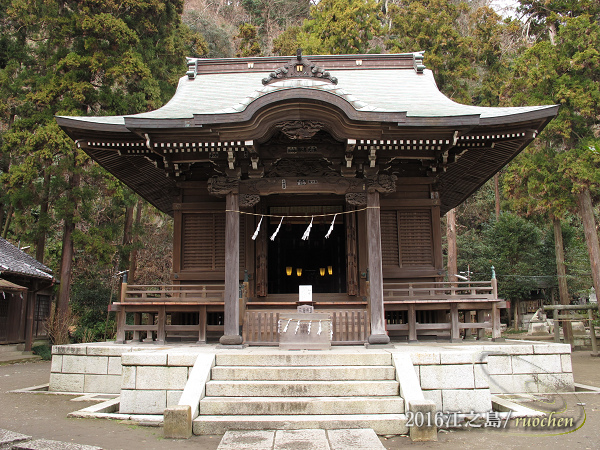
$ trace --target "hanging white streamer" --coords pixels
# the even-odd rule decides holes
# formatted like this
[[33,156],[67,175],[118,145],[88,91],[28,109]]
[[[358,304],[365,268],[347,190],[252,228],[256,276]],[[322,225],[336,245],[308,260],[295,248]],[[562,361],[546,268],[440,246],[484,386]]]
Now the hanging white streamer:
[[282,217],[278,226],[276,230],[270,238],[271,241],[275,241],[274,240],[279,231],[281,227],[281,225],[283,221],[284,217]]
[[277,333],[280,334],[281,334],[281,320],[278,320],[278,326]]
[[311,221],[303,235],[301,239],[304,240],[308,240],[313,223],[314,216],[312,216],[311,219]]
[[311,327],[312,321],[309,321],[308,328],[308,335],[310,335],[311,329]]
[[320,319],[319,321],[319,326],[318,330],[317,335],[320,335],[322,332],[322,324]]
[[288,328],[289,325],[292,320],[293,319],[289,319],[287,323],[284,328],[283,333],[286,333],[287,332]]
[[335,214],[333,218],[332,222],[328,231],[326,235],[325,236],[326,239],[329,238],[330,234],[332,233],[336,217],[337,217],[337,214]]
[[259,233],[263,218],[263,216],[261,216],[261,218],[254,233],[252,237],[252,240],[256,240],[257,237]]
[[299,320],[298,319],[297,324],[295,331],[295,334],[297,334],[300,327],[300,325],[301,321]]

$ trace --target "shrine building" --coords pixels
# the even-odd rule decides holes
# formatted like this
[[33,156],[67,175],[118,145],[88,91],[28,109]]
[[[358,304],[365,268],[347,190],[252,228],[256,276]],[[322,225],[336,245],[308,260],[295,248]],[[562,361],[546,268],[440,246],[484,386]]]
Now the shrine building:
[[[192,334],[201,342],[213,335],[224,345],[276,345],[280,315],[297,309],[300,286],[310,286],[313,310],[331,314],[334,343],[386,344],[391,338],[412,341],[432,337],[460,340],[465,330],[474,329],[481,335],[488,329],[499,339],[499,310],[507,305],[497,295],[496,280],[469,283],[445,281],[440,218],[465,200],[528,145],[557,113],[557,105],[521,107],[476,107],[456,103],[438,91],[432,72],[424,66],[422,53],[372,55],[305,56],[261,57],[233,59],[188,59],[188,73],[181,78],[174,97],[163,107],[147,113],[105,117],[56,117],[59,125],[85,153],[150,203],[174,219],[172,286],[128,286],[112,309],[119,312],[117,342],[144,337],[162,341]],[[134,325],[126,325],[125,314],[134,313]]]

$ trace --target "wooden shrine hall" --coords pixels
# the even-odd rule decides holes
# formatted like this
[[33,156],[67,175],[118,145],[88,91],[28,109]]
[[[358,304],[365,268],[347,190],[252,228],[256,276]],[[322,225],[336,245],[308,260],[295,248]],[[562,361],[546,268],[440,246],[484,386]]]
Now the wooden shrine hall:
[[[61,128],[95,161],[160,210],[174,217],[172,285],[166,286],[127,286],[113,309],[118,312],[118,342],[146,337],[160,341],[193,335],[200,342],[213,335],[224,345],[270,345],[278,343],[279,315],[297,309],[300,286],[311,286],[314,310],[331,314],[333,344],[388,344],[390,336],[413,341],[430,336],[458,340],[465,330],[475,330],[480,337],[490,328],[495,339],[500,337],[499,310],[506,305],[497,295],[496,281],[445,283],[440,217],[461,203],[527,146],[556,114],[559,106],[505,107],[475,107],[455,103],[438,91],[432,72],[424,67],[423,53],[370,55],[304,56],[299,52],[295,57],[261,57],[234,59],[188,59],[188,70],[171,101],[155,111],[133,115],[102,117],[56,117]],[[133,324],[127,324],[126,314],[133,314]]]

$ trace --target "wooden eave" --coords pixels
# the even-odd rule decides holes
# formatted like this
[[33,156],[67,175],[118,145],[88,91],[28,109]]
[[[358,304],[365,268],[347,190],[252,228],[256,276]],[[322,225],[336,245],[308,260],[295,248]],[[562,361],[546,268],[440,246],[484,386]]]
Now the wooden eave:
[[[481,108],[458,105],[443,97],[423,72],[422,54],[389,55],[307,56],[310,61],[329,69],[346,73],[354,90],[360,88],[350,71],[358,71],[369,79],[382,81],[382,86],[372,83],[365,102],[325,81],[318,85],[280,85],[263,89],[255,86],[258,75],[274,70],[289,62],[291,57],[251,58],[210,60],[190,59],[188,66],[194,70],[180,81],[181,90],[171,102],[155,112],[129,116],[89,118],[57,117],[57,122],[77,144],[97,162],[160,210],[172,215],[173,202],[179,193],[178,187],[192,168],[203,177],[220,175],[242,165],[248,170],[251,158],[277,158],[270,149],[282,123],[292,121],[316,121],[334,141],[324,158],[343,165],[348,154],[362,162],[375,155],[380,170],[401,170],[413,177],[416,170],[399,169],[401,160],[415,168],[420,161],[425,170],[416,171],[431,180],[439,192],[442,212],[446,212],[463,201],[526,147],[557,113],[558,106],[523,108]],[[196,91],[201,84],[202,75],[207,75],[211,88],[218,85],[218,74],[245,74],[254,78],[249,82],[241,81],[234,93],[247,92],[252,94],[229,107],[224,107],[231,95],[222,97],[217,107],[198,109],[194,105],[209,105],[210,90]],[[392,104],[378,101],[392,85],[394,74],[390,69],[401,69],[407,87],[420,86],[427,95],[410,97],[410,89],[398,90]],[[400,110],[405,93],[407,110]],[[311,145],[309,141],[298,141],[298,145]],[[386,72],[362,72],[380,69]],[[241,78],[228,75],[234,81]]]

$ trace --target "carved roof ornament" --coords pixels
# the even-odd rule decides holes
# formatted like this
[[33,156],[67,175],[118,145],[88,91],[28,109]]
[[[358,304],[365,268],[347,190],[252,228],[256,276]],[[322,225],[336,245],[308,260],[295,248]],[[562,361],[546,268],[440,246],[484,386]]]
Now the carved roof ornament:
[[288,78],[316,78],[329,81],[333,84],[337,84],[338,82],[337,78],[331,76],[331,74],[302,56],[302,49],[298,49],[296,57],[288,63],[272,72],[267,77],[262,80],[263,85],[267,85],[275,81]]
[[321,122],[309,120],[296,120],[292,121],[288,121],[277,123],[274,127],[280,128],[283,134],[292,140],[303,140],[310,139],[323,128],[324,128],[325,124]]
[[239,197],[239,206],[242,207],[252,207],[256,205],[256,204],[260,202],[260,196],[255,194],[240,194]]
[[357,206],[361,207],[362,206],[366,206],[367,202],[367,197],[366,193],[347,193],[346,195],[345,193],[345,198],[348,205]]
[[372,192],[373,191],[377,191],[381,193],[392,193],[396,192],[396,180],[399,178],[395,175],[380,174],[366,179],[367,185],[367,189]]
[[234,193],[238,192],[239,186],[239,180],[236,178],[225,177],[221,176],[222,177],[213,177],[208,180],[208,190],[210,194],[215,195],[225,195],[230,193]]

